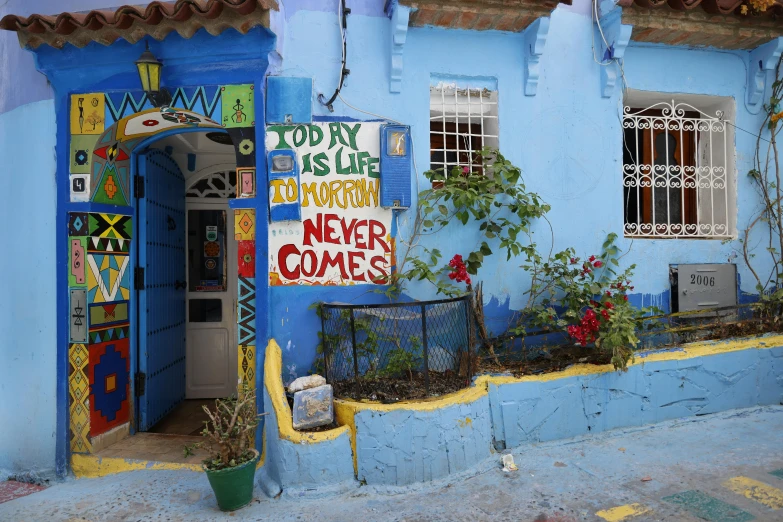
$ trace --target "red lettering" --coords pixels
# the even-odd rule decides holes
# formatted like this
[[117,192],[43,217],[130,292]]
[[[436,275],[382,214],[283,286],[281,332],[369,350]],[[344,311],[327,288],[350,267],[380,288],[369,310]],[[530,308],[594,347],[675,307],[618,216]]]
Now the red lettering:
[[298,263],[294,270],[290,271],[287,266],[287,256],[294,254],[299,256],[300,252],[296,246],[291,244],[287,244],[280,248],[278,254],[278,265],[281,273],[286,279],[295,280],[300,277],[300,269]]
[[303,244],[307,246],[312,246],[311,236],[315,236],[316,241],[319,243],[323,242],[323,214],[319,213],[317,215],[317,225],[314,225],[312,219],[306,219],[303,224],[304,228],[304,237]]
[[351,240],[351,237],[356,226],[356,219],[352,219],[349,226],[346,226],[346,222],[345,218],[341,218],[341,224],[343,235],[343,240],[345,244],[349,244]]
[[343,280],[348,280],[348,275],[345,269],[343,253],[341,252],[337,252],[333,259],[327,250],[323,254],[323,258],[318,272],[315,277],[324,277],[327,267],[331,266],[340,268],[339,269]]
[[325,231],[324,236],[324,241],[330,243],[336,244],[340,244],[339,238],[333,237],[331,236],[337,231],[330,225],[330,221],[339,220],[338,216],[335,214],[326,214],[324,220],[324,227]]
[[391,250],[389,246],[385,240],[386,232],[385,226],[381,222],[374,220],[370,220],[369,227],[369,249],[372,250],[375,248],[375,242],[378,241],[382,245],[384,252],[389,253]]
[[[318,262],[316,254],[313,250],[307,250],[302,253],[301,260],[301,268],[302,274],[306,277],[312,277],[316,272],[318,268]],[[306,260],[309,259],[309,269],[306,268],[307,264]]]
[[355,246],[362,249],[367,249],[367,245],[364,241],[364,237],[359,231],[359,227],[365,226],[369,225],[367,220],[361,220],[356,224],[354,240]]
[[370,261],[370,265],[381,274],[374,276],[368,269],[368,273],[370,276],[371,281],[377,284],[383,284],[385,279],[388,275],[385,269],[386,263],[386,259],[382,256],[374,256]]
[[355,270],[359,268],[359,263],[355,261],[355,258],[360,258],[358,259],[364,260],[364,252],[348,252],[349,262],[349,269],[352,280],[357,281],[366,281],[364,273],[356,274]]

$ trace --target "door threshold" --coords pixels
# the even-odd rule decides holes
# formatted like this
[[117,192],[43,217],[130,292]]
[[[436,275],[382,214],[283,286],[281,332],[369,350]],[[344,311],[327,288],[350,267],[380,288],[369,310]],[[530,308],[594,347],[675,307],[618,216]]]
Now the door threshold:
[[166,463],[194,465],[200,469],[201,463],[208,455],[204,449],[195,449],[192,455],[185,457],[184,447],[204,440],[203,436],[164,434],[142,432],[133,435],[115,443],[93,455],[101,459],[108,458]]

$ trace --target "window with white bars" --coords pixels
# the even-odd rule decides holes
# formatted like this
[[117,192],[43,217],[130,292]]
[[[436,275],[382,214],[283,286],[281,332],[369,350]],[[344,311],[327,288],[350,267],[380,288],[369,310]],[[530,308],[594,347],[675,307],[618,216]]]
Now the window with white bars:
[[729,123],[724,110],[712,108],[709,112],[680,101],[653,103],[643,108],[626,104],[623,113],[623,171],[625,235],[629,237],[660,238],[705,238],[724,239],[732,236],[733,182],[733,158],[729,136]]
[[469,172],[482,172],[483,168],[479,153],[483,147],[498,148],[498,92],[484,87],[463,87],[442,82],[430,88],[430,140],[431,168],[448,176],[454,167],[467,168]]

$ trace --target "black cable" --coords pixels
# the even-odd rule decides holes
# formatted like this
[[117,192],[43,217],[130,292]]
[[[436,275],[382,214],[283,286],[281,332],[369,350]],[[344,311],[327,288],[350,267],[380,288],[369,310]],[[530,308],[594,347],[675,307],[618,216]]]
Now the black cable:
[[341,41],[342,39],[342,57],[341,70],[338,85],[335,91],[329,100],[325,101],[323,94],[318,94],[318,100],[321,104],[326,106],[330,112],[334,112],[333,103],[337,98],[341,91],[345,77],[350,74],[350,70],[346,68],[347,56],[347,39],[346,35],[347,21],[347,15],[351,13],[350,8],[347,8],[345,4],[345,0],[340,0],[342,14],[339,18]]

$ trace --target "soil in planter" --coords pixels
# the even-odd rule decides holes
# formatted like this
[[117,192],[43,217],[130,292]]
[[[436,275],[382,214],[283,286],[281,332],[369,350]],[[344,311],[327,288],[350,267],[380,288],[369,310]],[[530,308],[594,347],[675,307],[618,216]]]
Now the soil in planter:
[[563,345],[551,348],[532,359],[523,358],[524,356],[514,359],[507,358],[499,355],[499,364],[491,357],[482,357],[477,374],[510,372],[515,377],[526,375],[555,372],[562,370],[571,365],[582,363],[600,365],[609,364],[611,360],[611,353],[598,350],[594,348],[571,345]]
[[357,400],[370,400],[385,403],[392,403],[404,400],[421,399],[440,396],[466,388],[469,384],[467,378],[459,376],[451,371],[443,372],[429,371],[429,394],[427,392],[423,373],[414,373],[412,379],[407,378],[395,379],[390,378],[360,379],[356,381],[345,381],[333,383],[335,397]]

